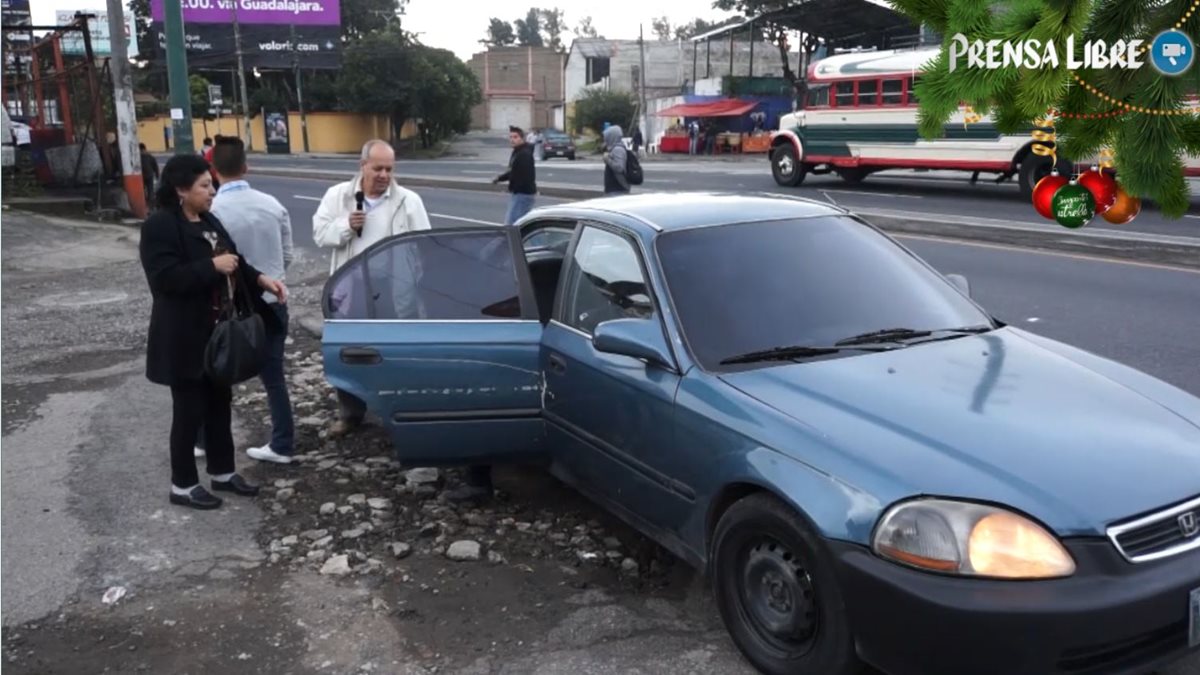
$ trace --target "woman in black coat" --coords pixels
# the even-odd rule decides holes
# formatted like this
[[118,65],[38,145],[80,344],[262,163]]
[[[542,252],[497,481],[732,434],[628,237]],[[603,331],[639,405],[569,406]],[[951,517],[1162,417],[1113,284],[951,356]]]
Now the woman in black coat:
[[[205,374],[203,354],[219,315],[223,294],[229,294],[230,283],[269,291],[285,302],[287,289],[279,282],[263,275],[242,259],[226,229],[210,212],[214,194],[208,162],[196,155],[177,155],[166,163],[156,195],[158,210],[141,225],[140,257],[153,298],[147,349],[147,376],[150,381],[171,387],[173,412],[170,441],[172,476],[170,502],[200,509],[215,509],[222,503],[199,483],[193,445],[202,426],[208,443],[207,468],[213,490],[254,497],[259,489],[236,473],[231,428],[231,388],[214,382]],[[250,293],[257,310],[271,331],[278,320],[261,299],[261,293]]]

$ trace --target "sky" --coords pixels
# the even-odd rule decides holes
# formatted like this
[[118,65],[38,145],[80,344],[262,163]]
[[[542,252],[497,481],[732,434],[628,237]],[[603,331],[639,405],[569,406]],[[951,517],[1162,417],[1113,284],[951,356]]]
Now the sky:
[[[509,21],[523,17],[532,3],[528,2],[469,0],[448,3],[443,0],[410,0],[403,21],[406,30],[417,33],[424,44],[454,51],[460,58],[469,59],[472,54],[485,48],[478,41],[485,37],[490,18],[494,16]],[[539,0],[538,5],[547,4],[564,10],[566,26],[573,30],[584,16],[591,16],[599,35],[615,39],[636,39],[640,22],[651,36],[651,20],[657,16],[667,16],[673,25],[686,24],[696,17],[711,21],[727,18],[731,13],[711,9],[711,0],[659,0],[652,4],[642,0],[606,0],[602,2],[579,0]],[[56,10],[104,9],[105,0],[33,0],[30,4],[34,22],[42,25],[53,24]],[[564,34],[564,42],[569,46],[573,34]]]

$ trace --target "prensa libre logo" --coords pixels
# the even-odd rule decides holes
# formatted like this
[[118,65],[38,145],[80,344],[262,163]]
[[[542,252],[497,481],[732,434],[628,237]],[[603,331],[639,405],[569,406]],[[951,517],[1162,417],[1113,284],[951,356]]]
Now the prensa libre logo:
[[969,41],[964,34],[954,34],[951,42],[949,70],[954,72],[965,58],[967,68],[979,68],[992,70],[1004,68],[1054,69],[1065,63],[1068,69],[1075,70],[1088,68],[1137,70],[1146,64],[1141,59],[1143,40],[1118,40],[1110,45],[1103,40],[1089,41],[1083,44],[1082,58],[1076,57],[1076,45],[1074,36],[1069,36],[1062,51],[1053,41],[1027,40],[1022,41],[980,40]]

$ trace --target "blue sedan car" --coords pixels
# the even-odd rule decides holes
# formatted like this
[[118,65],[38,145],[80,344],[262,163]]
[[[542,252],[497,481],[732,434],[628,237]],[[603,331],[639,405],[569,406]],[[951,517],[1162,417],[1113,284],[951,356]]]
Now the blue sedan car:
[[511,228],[480,227],[412,232],[379,243],[332,275],[325,290],[324,363],[329,383],[362,399],[389,427],[399,459],[414,466],[541,459],[557,476],[708,574],[723,621],[741,652],[763,673],[829,675],[854,672],[864,662],[895,675],[1143,672],[1200,648],[1200,400],[1131,368],[1004,324],[971,301],[965,279],[943,276],[883,233],[843,209],[793,198],[689,194],[614,197],[539,209]]

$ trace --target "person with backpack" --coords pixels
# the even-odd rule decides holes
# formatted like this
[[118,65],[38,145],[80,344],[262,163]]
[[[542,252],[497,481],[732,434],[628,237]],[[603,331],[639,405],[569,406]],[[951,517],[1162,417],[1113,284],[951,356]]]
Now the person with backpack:
[[629,152],[623,141],[623,133],[621,127],[617,125],[612,125],[603,131],[605,169],[604,178],[604,189],[605,195],[629,194],[631,185],[640,185],[642,181],[642,172],[640,164],[635,155]]

